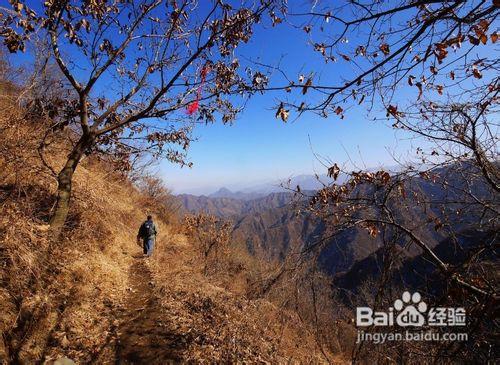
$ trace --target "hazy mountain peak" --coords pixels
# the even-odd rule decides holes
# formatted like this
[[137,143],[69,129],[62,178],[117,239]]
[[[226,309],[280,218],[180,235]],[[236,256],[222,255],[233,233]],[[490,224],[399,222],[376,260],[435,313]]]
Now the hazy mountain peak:
[[243,200],[250,200],[262,197],[263,196],[267,195],[267,194],[260,192],[246,192],[240,191],[234,192],[229,189],[225,187],[223,187],[213,193],[208,195],[209,198],[227,198]]
[[235,194],[232,191],[225,187],[221,187],[220,189],[213,193],[208,195],[210,197],[231,197]]

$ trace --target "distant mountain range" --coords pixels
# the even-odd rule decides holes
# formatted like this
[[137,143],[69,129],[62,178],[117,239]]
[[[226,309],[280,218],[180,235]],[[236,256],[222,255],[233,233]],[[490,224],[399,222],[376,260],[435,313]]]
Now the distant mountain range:
[[[300,175],[292,177],[288,179],[279,180],[272,182],[258,184],[239,189],[234,189],[232,190],[226,187],[223,187],[207,196],[211,198],[229,198],[247,200],[257,199],[272,193],[285,192],[289,191],[289,188],[295,188],[299,185],[302,190],[315,190],[320,189],[323,185],[323,183],[328,183],[333,180],[324,175]],[[344,179],[340,177],[337,182],[342,183]]]
[[240,190],[234,191],[224,187],[208,195],[178,194],[177,196],[183,207],[188,212],[197,212],[202,211],[222,217],[229,217],[234,218],[252,212],[280,206],[290,201],[293,195],[290,191],[298,186],[305,191],[313,191],[323,187],[322,183],[327,183],[333,181],[325,175],[313,176],[315,175],[299,175],[288,180],[278,181],[274,183],[268,183],[257,185]]
[[[250,198],[250,194],[240,193],[229,194],[226,196],[198,196],[187,194],[178,195],[177,197],[185,211],[190,213],[203,212],[230,219],[235,220],[252,213],[261,212],[269,209],[281,207],[287,205],[293,197],[293,194],[288,192],[277,192]],[[240,198],[235,198],[236,195]]]
[[[177,196],[184,208],[188,212],[206,212],[234,221],[233,242],[244,246],[252,254],[267,260],[282,260],[292,247],[306,247],[324,240],[318,261],[322,269],[331,276],[336,286],[344,288],[352,292],[364,282],[372,279],[380,274],[384,253],[383,236],[371,237],[365,229],[359,228],[348,229],[333,238],[328,237],[328,230],[325,223],[307,213],[297,214],[298,208],[308,202],[295,199],[294,194],[281,188],[267,194],[262,191],[243,191],[233,192],[225,187],[208,196],[197,196],[186,194]],[[460,206],[449,205],[450,212],[442,211],[440,205],[431,202],[453,201],[458,199],[450,190],[444,190],[440,184],[417,177],[411,183],[411,190],[408,194],[410,200],[415,192],[424,197],[425,204],[404,204],[393,207],[394,213],[401,222],[415,226],[415,232],[429,247],[434,248],[451,261],[465,256],[462,251],[447,249],[451,241],[445,230],[436,230],[433,222],[426,222],[430,213],[436,217],[445,220],[445,215],[452,232],[464,232],[464,238],[456,237],[454,242],[463,242],[466,248],[472,247],[485,237],[487,233],[474,231],[474,225],[481,213],[474,205],[464,210]],[[420,282],[414,278],[415,273],[419,271],[421,276],[433,271],[433,265],[429,266],[428,261],[417,247],[411,245],[411,249],[401,249],[400,262],[394,266],[400,270],[401,281],[416,285]],[[482,181],[464,181],[468,178],[451,167],[439,171],[440,178],[455,186],[471,186],[476,197],[492,196]],[[290,187],[300,185],[303,190],[314,190],[322,186],[316,177],[304,175],[291,180]],[[327,177],[319,177],[327,182]],[[401,241],[401,246],[406,242]]]
[[[272,193],[282,192],[286,192],[299,186],[303,190],[317,190],[323,187],[323,185],[331,183],[332,179],[325,174],[300,174],[302,175],[292,176],[289,178],[284,178],[279,180],[250,184],[243,187],[239,187],[223,186],[210,193],[205,193],[206,189],[202,189],[202,192],[194,190],[179,194],[177,195],[191,195],[200,196],[202,195],[213,198],[230,198],[248,200],[259,198]],[[336,181],[337,185],[344,183],[346,179],[346,175],[340,174]],[[396,166],[387,166],[383,168],[387,171],[397,172],[400,168]],[[366,171],[375,171],[379,169],[373,168]]]
[[234,192],[228,189],[228,188],[222,187],[224,188],[221,188],[217,191],[209,195],[208,196],[208,197],[213,198],[227,198],[245,200],[251,200],[259,198],[264,196],[268,194],[267,193],[261,192],[246,192],[240,191]]

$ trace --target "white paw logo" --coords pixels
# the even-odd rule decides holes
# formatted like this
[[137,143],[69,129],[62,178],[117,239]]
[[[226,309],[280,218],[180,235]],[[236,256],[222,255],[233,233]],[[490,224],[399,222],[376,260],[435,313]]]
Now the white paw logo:
[[396,316],[396,323],[400,326],[404,327],[409,326],[417,326],[415,327],[423,326],[425,322],[425,317],[422,313],[427,312],[427,304],[421,300],[421,296],[417,291],[411,295],[409,291],[405,291],[402,296],[402,299],[397,299],[394,303],[394,309],[401,312]]

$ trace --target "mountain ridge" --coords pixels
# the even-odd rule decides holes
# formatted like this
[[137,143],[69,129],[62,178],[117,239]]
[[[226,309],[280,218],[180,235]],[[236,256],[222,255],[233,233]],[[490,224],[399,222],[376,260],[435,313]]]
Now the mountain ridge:
[[[325,223],[305,213],[297,214],[297,210],[306,205],[306,199],[297,199],[292,192],[280,192],[249,200],[243,200],[234,198],[184,197],[184,207],[192,213],[203,211],[234,221],[233,239],[245,247],[253,254],[269,260],[283,260],[291,247],[306,247],[322,240],[327,240],[319,257],[319,262],[323,270],[332,276],[349,270],[353,264],[368,257],[382,247],[381,236],[371,237],[365,228],[350,228],[331,239],[327,239],[328,231]],[[439,207],[430,202],[456,198],[451,192],[443,190],[441,185],[417,176],[412,181],[409,190],[424,197],[430,203],[422,204],[409,204],[405,207],[393,207],[400,220],[409,224],[417,223],[430,212],[437,218],[443,219],[443,213]],[[415,232],[432,248],[445,239],[446,233],[436,230],[432,222],[423,222],[419,227],[415,227]],[[462,184],[463,176],[456,174],[454,166],[449,166],[435,172],[438,175],[456,185]],[[456,219],[450,223],[457,230],[467,229],[468,219]],[[483,184],[478,183],[473,186],[477,195],[482,197],[487,193]],[[413,244],[406,253],[409,257],[418,256],[422,252]],[[455,217],[451,211],[445,214]],[[409,200],[413,194],[408,192]],[[305,193],[312,195],[313,191]],[[468,216],[474,217],[474,213]]]

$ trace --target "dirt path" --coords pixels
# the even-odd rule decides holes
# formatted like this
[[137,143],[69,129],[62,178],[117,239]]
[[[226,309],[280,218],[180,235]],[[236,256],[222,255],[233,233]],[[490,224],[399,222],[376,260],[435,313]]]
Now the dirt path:
[[148,259],[140,257],[136,257],[130,269],[130,278],[131,286],[129,294],[121,313],[117,315],[118,322],[116,347],[115,352],[116,357],[115,364],[170,364],[182,362],[182,354],[188,343],[188,336],[174,329],[174,324],[169,322],[169,316],[159,303],[159,299],[154,293],[154,284],[151,277]]

